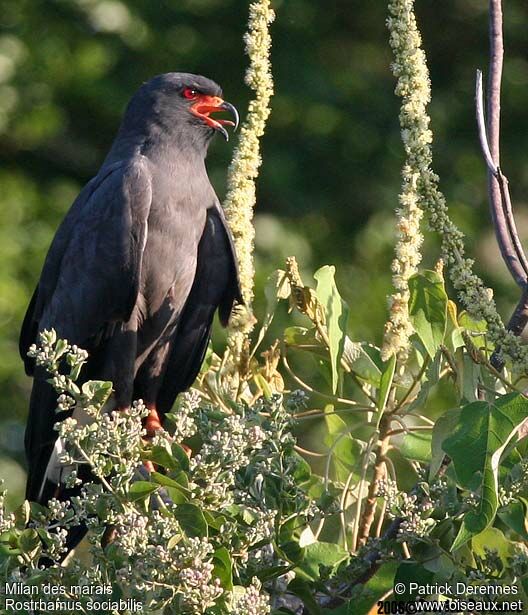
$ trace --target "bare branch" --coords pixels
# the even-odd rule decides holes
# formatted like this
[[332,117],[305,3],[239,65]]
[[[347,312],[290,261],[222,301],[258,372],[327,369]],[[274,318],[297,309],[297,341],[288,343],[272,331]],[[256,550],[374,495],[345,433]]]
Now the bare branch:
[[[522,296],[506,328],[519,337],[528,322],[528,261],[520,240],[514,219],[508,180],[500,168],[500,122],[501,84],[504,52],[503,37],[503,27],[502,0],[489,0],[490,72],[488,82],[488,118],[486,130],[482,89],[482,72],[477,70],[476,95],[477,121],[481,146],[488,170],[488,188],[491,213],[497,240],[502,256],[514,280],[522,288]],[[500,348],[497,348],[490,360],[493,367],[500,371],[503,366],[503,361],[500,355]]]
[[[477,70],[476,79],[476,112],[479,137],[482,151],[488,170],[495,178],[498,184],[502,211],[507,228],[509,242],[513,248],[521,266],[524,272],[524,281],[522,285],[524,287],[528,274],[528,260],[524,252],[518,233],[514,218],[508,180],[498,165],[496,165],[492,157],[487,135],[484,108],[482,81],[482,71]],[[503,241],[507,241],[505,237]]]
[[526,280],[528,277],[528,260],[521,243],[515,222],[509,189],[509,183],[507,177],[503,174],[501,169],[497,166],[497,178],[499,185],[503,210],[508,228],[509,235],[519,261],[525,273],[525,281],[523,287],[526,287]]
[[500,104],[503,58],[504,53],[502,27],[502,0],[490,0],[489,4],[490,18],[489,26],[490,32],[490,72],[488,82],[488,102],[487,135],[486,143],[493,163],[490,168],[490,161],[486,160],[488,168],[488,189],[491,214],[498,244],[503,258],[514,280],[523,289],[525,285],[527,277],[509,231],[510,226],[504,210],[499,182],[496,175],[491,169],[499,171],[500,163]]

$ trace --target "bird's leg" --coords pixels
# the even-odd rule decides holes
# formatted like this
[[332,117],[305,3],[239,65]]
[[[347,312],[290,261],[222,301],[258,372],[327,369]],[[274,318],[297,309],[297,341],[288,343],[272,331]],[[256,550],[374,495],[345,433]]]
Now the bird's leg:
[[[155,403],[147,403],[146,406],[149,412],[145,422],[146,436],[146,441],[152,440],[158,430],[162,429],[161,421],[158,413],[156,407]],[[156,471],[156,466],[152,462],[147,460],[143,463],[145,468],[149,473]]]
[[146,421],[145,427],[147,432],[147,438],[150,439],[155,435],[157,430],[161,429],[162,427],[159,415],[157,411],[155,403],[150,403],[152,404],[147,404],[147,408],[149,411]]

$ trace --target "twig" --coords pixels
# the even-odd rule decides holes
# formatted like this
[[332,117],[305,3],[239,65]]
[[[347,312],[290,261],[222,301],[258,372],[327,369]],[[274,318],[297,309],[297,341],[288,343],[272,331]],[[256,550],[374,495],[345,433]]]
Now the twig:
[[336,403],[342,403],[353,407],[357,406],[361,409],[369,409],[373,410],[376,408],[367,408],[363,406],[356,401],[324,393],[315,389],[301,379],[293,370],[289,364],[285,353],[284,352],[282,359],[283,364],[287,371],[294,381],[307,391]]
[[390,412],[390,414],[396,414],[405,404],[409,399],[417,385],[425,373],[430,361],[429,355],[424,360],[422,365],[418,373],[413,377],[413,381],[411,385],[402,398],[397,402],[395,406]]

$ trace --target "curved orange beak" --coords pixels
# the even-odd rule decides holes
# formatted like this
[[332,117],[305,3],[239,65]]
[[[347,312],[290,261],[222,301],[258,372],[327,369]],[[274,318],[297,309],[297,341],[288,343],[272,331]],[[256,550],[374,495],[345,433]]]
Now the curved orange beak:
[[[222,134],[227,142],[230,136],[224,126],[233,126],[236,131],[239,123],[239,114],[235,107],[221,98],[213,96],[201,95],[195,103],[190,107],[190,111],[197,117],[203,121],[209,126]],[[211,113],[226,112],[226,111],[232,114],[234,121],[227,119],[215,119],[211,117]]]

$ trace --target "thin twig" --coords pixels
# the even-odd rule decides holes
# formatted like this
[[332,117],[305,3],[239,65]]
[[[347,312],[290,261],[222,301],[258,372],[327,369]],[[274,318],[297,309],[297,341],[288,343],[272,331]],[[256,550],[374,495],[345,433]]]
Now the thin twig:
[[480,143],[482,151],[488,169],[495,177],[497,174],[497,166],[494,162],[490,150],[487,136],[484,109],[482,78],[482,71],[479,69],[476,74],[476,91],[475,96],[477,124]]
[[396,414],[406,403],[423,376],[429,364],[430,360],[429,356],[426,356],[423,362],[422,366],[417,374],[413,377],[413,381],[411,385],[404,395],[396,404],[393,410],[390,411],[390,414]]
[[352,407],[358,406],[362,409],[366,409],[355,401],[324,393],[315,389],[305,382],[294,372],[289,363],[285,354],[282,356],[282,362],[288,373],[297,384],[310,393],[314,394],[334,402],[337,403],[342,403]]

